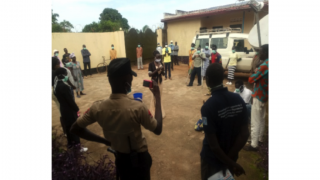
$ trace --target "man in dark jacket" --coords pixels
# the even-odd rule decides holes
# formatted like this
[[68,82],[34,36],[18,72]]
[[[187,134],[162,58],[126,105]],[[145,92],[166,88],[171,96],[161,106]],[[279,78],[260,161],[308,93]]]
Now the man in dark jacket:
[[[80,144],[80,138],[70,132],[71,127],[74,122],[76,122],[77,118],[78,118],[77,113],[79,109],[75,101],[71,91],[70,87],[63,82],[68,82],[68,74],[66,69],[64,68],[60,68],[55,71],[55,74],[58,79],[54,84],[53,90],[55,95],[59,102],[60,106],[60,110],[62,118],[62,124],[64,125],[67,136],[68,146],[68,148],[72,148],[75,144]],[[87,148],[82,148],[81,151],[87,151]]]
[[88,73],[87,70],[87,66],[91,77],[92,74],[91,73],[90,57],[91,56],[90,52],[86,49],[86,45],[83,45],[83,50],[82,48],[81,53],[83,58],[84,70],[84,74],[86,77]]

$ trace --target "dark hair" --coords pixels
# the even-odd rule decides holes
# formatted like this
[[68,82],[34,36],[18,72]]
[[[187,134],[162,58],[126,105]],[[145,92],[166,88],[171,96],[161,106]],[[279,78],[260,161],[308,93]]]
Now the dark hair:
[[218,47],[214,44],[211,45],[212,49],[213,47],[217,48]]
[[153,55],[155,58],[157,54],[160,54],[160,51],[159,53],[156,49],[154,52],[153,50]]
[[237,84],[239,84],[241,87],[243,85],[243,81],[242,80],[238,80],[234,83]]
[[208,41],[206,44],[207,45],[209,45]]
[[86,45],[83,45],[83,47],[86,47]]
[[202,47],[201,46],[201,45],[199,45],[197,49]]
[[195,44],[193,43],[191,43],[191,46],[195,46]]
[[265,44],[261,46],[262,51],[266,54],[268,55],[268,44]]
[[222,84],[224,76],[224,70],[221,64],[219,63],[213,63],[209,65],[206,71],[206,75],[208,78],[209,83],[208,83],[211,87]]
[[115,46],[113,44],[110,46]]
[[56,57],[52,57],[52,71],[56,65],[59,64],[60,64],[60,62],[58,58]]
[[57,79],[62,79],[65,77],[63,75],[67,73],[67,70],[65,68],[61,68],[60,66],[60,68],[56,70],[55,75],[59,78]]

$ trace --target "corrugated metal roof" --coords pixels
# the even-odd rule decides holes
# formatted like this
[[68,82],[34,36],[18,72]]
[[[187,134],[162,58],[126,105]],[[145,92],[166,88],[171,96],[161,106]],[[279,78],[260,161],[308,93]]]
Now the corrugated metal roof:
[[[173,20],[189,18],[194,17],[200,17],[209,15],[218,14],[224,12],[240,10],[251,9],[249,3],[250,5],[250,1],[246,1],[244,2],[240,2],[235,4],[231,4],[220,6],[213,7],[211,8],[198,10],[190,11],[185,12],[184,15],[177,15],[167,18],[161,20],[161,22],[165,22]],[[265,5],[268,5],[268,0],[256,0],[265,3]],[[168,14],[170,14],[169,12]]]

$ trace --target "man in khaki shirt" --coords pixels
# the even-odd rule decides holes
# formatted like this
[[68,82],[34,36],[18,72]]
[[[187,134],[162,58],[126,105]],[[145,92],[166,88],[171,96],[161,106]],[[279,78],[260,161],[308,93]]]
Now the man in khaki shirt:
[[[78,118],[71,128],[71,132],[86,140],[102,143],[113,148],[117,152],[116,161],[117,170],[121,180],[132,179],[140,179],[138,180],[150,179],[150,170],[152,162],[151,156],[148,152],[148,148],[146,140],[141,131],[141,125],[145,128],[153,132],[158,135],[160,135],[162,131],[162,117],[160,95],[159,88],[155,80],[153,83],[153,89],[151,89],[156,99],[156,106],[155,119],[150,113],[146,105],[139,101],[128,97],[127,94],[131,91],[132,75],[137,76],[137,74],[131,70],[130,60],[125,58],[119,59],[119,58],[110,62],[108,69],[108,78],[112,89],[112,93],[109,99],[96,101],[84,115]],[[102,128],[105,139],[89,131],[86,127],[87,126],[94,123],[97,122]]]
[[110,58],[111,62],[112,60],[117,58],[117,52],[114,48],[114,47],[113,43],[111,46],[110,54]]

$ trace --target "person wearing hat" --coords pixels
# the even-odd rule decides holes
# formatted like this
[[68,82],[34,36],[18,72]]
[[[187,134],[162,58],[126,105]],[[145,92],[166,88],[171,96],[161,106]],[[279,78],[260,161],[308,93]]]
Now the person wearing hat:
[[110,54],[110,58],[111,62],[112,60],[117,58],[117,52],[114,48],[114,47],[113,43],[111,46]]
[[[67,138],[67,142],[68,140],[67,146],[69,149],[73,147],[77,144],[80,144],[80,138],[76,135],[70,132],[70,129],[72,125],[77,119],[77,113],[79,109],[75,101],[71,91],[68,85],[65,84],[65,82],[69,82],[67,70],[64,68],[60,68],[56,69],[55,74],[58,79],[58,80],[54,82],[53,88],[54,94],[58,100],[60,105],[60,109],[62,120],[62,124],[64,127],[66,132]],[[85,147],[84,147],[80,150],[82,151],[86,151],[89,149]]]
[[72,54],[68,57],[73,61],[71,62],[66,64],[67,67],[71,67],[73,72],[74,82],[75,82],[74,84],[76,88],[76,93],[78,98],[82,97],[79,95],[87,95],[83,93],[84,88],[83,79],[80,63],[79,61],[76,61],[76,55],[75,57],[74,53],[70,53]]
[[55,49],[54,51],[53,49],[53,57],[56,57],[59,61],[60,67],[63,67],[63,63],[61,61],[58,56],[59,55],[59,51]]
[[170,43],[169,47],[170,47],[172,53],[170,54],[171,58],[171,68],[173,72],[173,65],[174,55],[173,51],[175,47],[173,43],[173,40],[171,40]]
[[143,49],[140,44],[141,43],[138,43],[138,47],[136,48],[137,60],[137,66],[138,70],[142,69],[143,71],[143,62],[142,61]]
[[161,48],[160,43],[157,43],[156,52],[157,50],[160,54],[160,58],[162,61],[162,54],[161,56],[162,52],[162,46]]
[[[90,58],[91,54],[90,53],[86,47],[86,45],[83,45],[83,50],[82,48],[81,53],[83,58],[84,70],[84,76],[85,74],[86,78],[89,73],[91,77],[92,74],[91,71],[91,67]],[[87,67],[89,72],[88,74],[87,69]]]
[[[153,88],[151,90],[156,98],[156,107],[155,118],[151,115],[146,105],[142,102],[132,98],[127,95],[131,90],[133,76],[138,76],[131,68],[130,60],[126,58],[119,58],[110,62],[108,69],[108,79],[111,86],[112,93],[108,99],[97,101],[90,107],[84,115],[78,118],[71,128],[71,132],[84,139],[104,144],[110,147],[116,151],[116,168],[119,174],[121,180],[141,179],[150,179],[150,170],[152,162],[152,159],[148,151],[148,147],[145,136],[142,134],[141,125],[145,128],[153,132],[157,135],[162,134],[162,119],[160,95],[159,88],[157,82],[153,80]],[[93,123],[97,122],[102,128],[104,134],[104,138],[97,135],[85,128]]]

